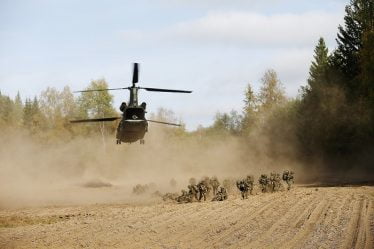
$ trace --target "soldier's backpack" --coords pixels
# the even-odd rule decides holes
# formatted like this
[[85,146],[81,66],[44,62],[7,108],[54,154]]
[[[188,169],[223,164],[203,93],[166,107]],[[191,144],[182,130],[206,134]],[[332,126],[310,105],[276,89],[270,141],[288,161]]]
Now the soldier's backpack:
[[286,172],[284,172],[282,176],[282,179],[285,181],[289,180],[288,179],[288,173]]

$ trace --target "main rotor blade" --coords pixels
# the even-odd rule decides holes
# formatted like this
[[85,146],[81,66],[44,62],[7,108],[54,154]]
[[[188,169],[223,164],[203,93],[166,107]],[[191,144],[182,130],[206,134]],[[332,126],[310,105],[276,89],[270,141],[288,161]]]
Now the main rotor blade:
[[75,120],[71,120],[70,123],[76,123],[93,122],[99,122],[114,121],[118,119],[121,119],[121,117],[110,117],[108,118],[103,118],[89,119]]
[[133,80],[132,78],[133,87],[138,81],[138,63],[134,63],[133,74]]
[[86,90],[78,91],[74,91],[74,93],[87,92],[102,91],[118,90],[122,90],[127,89],[129,88],[111,88],[107,89],[100,89]]
[[166,122],[151,120],[147,119],[147,121],[155,123],[157,123],[169,125],[177,126],[181,126],[181,124],[178,124]]
[[140,89],[145,89],[147,91],[163,92],[167,92],[180,93],[192,93],[192,91],[184,90],[180,90],[166,89],[154,88],[150,88],[140,87]]

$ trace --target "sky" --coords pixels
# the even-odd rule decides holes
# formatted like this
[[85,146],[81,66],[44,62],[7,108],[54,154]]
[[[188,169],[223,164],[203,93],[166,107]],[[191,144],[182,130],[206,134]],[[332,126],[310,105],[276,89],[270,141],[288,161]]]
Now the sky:
[[[91,80],[104,78],[112,88],[130,86],[133,62],[140,63],[140,86],[192,90],[193,94],[181,94],[140,92],[139,100],[147,102],[148,112],[154,112],[161,107],[171,109],[186,125],[190,131],[200,125],[207,126],[211,125],[217,112],[242,111],[244,92],[248,82],[258,91],[262,75],[268,69],[275,69],[289,97],[296,97],[301,86],[306,84],[315,46],[320,36],[325,39],[330,51],[336,47],[335,39],[338,25],[343,23],[344,7],[349,0],[153,0],[122,1],[118,0],[0,0],[0,92],[13,97],[19,92],[23,98],[37,96],[48,87],[54,87],[60,90],[67,85],[73,90],[81,90],[88,86]],[[115,107],[128,100],[128,91],[113,91]]]

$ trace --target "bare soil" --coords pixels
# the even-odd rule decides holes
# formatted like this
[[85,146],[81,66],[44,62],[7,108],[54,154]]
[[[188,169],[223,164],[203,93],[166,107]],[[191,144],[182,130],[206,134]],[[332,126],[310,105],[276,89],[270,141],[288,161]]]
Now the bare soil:
[[334,187],[306,187],[298,186],[290,191],[262,194],[258,193],[245,201],[235,196],[230,196],[229,200],[221,202],[209,202],[181,204],[158,201],[144,204],[125,204],[127,203],[34,207],[13,209],[5,208],[0,210],[0,248],[361,248],[370,249],[374,248],[374,190],[374,186]]

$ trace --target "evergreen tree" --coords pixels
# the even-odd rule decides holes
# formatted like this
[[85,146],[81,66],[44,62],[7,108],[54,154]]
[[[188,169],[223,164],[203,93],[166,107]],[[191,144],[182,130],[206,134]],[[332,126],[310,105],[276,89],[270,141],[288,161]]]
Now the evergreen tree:
[[314,86],[320,82],[325,80],[327,75],[328,65],[329,60],[328,57],[328,49],[326,46],[324,39],[321,37],[318,42],[317,46],[315,48],[314,53],[314,60],[311,65],[310,67],[309,74],[308,85],[306,91],[310,91],[313,90]]
[[347,94],[351,97],[357,95],[360,83],[357,79],[361,72],[360,61],[363,61],[360,57],[361,53],[360,52],[363,46],[363,35],[368,32],[373,31],[374,21],[374,0],[351,0],[350,4],[346,6],[345,10],[346,14],[344,18],[344,26],[339,26],[338,30],[339,30],[337,38],[338,47],[335,51],[331,60],[331,63],[334,68],[343,75],[344,79],[339,81],[340,85],[342,85],[348,90]]
[[13,101],[7,96],[1,94],[1,91],[0,94],[0,125],[3,126],[11,126],[12,124],[12,112],[14,105]]
[[12,114],[15,126],[17,127],[21,127],[22,123],[23,111],[23,105],[21,97],[19,92],[18,91],[14,101],[14,106]]
[[247,133],[249,133],[251,129],[254,125],[256,118],[256,114],[258,107],[258,100],[256,95],[252,89],[251,85],[249,84],[248,84],[244,94],[244,101],[243,116],[242,123],[241,125],[243,130]]
[[30,99],[28,98],[26,98],[25,103],[23,110],[23,126],[27,129],[31,129],[32,125],[33,115],[32,107],[32,103]]

